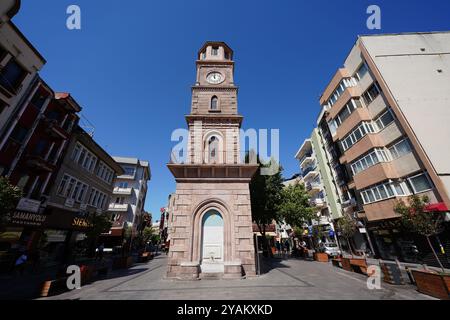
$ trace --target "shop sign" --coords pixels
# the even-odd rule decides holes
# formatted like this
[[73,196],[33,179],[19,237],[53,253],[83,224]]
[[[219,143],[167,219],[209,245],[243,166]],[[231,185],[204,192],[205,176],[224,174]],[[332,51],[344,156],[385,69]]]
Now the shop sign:
[[72,222],[72,226],[75,227],[84,228],[88,228],[92,226],[90,222],[87,219],[83,218],[75,217],[77,218],[73,218]]
[[16,211],[10,217],[10,223],[15,225],[26,226],[35,226],[40,227],[46,221],[47,217],[48,216],[44,215],[33,213],[28,212]]
[[38,213],[41,203],[40,201],[30,199],[26,198],[21,198],[18,204],[16,209],[20,211],[22,211],[34,213]]

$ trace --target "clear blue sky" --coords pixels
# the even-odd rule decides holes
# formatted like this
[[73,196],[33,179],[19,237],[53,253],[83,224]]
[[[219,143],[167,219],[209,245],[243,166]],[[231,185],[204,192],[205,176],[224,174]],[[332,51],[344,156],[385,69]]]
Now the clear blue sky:
[[[369,34],[373,32],[366,28],[366,8],[371,4],[378,4],[382,11],[382,33],[450,30],[450,4],[449,0],[406,1],[366,1],[344,0],[337,1],[225,0],[130,0],[126,1],[118,0],[22,0],[22,7],[14,22],[48,61],[40,75],[57,91],[69,91],[84,108],[83,113],[95,126],[95,140],[113,155],[136,157],[150,161],[152,177],[145,207],[157,217],[160,208],[166,205],[168,194],[175,190],[175,183],[166,166],[173,143],[169,140],[172,130],[186,127],[184,116],[190,109],[191,96],[190,87],[195,81],[195,54],[206,40],[226,41],[235,50],[236,82],[240,87],[239,110],[245,117],[244,128],[280,128],[280,143],[281,161],[287,177],[299,171],[294,156],[303,140],[310,135],[320,109],[318,102],[319,95],[335,72],[340,67],[359,34]],[[82,31],[69,31],[66,27],[66,8],[71,4],[80,5],[82,12]]]

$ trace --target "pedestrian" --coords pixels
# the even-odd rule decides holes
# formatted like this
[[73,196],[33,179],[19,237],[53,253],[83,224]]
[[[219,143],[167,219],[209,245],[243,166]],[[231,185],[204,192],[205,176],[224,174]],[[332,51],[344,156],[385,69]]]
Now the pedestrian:
[[97,256],[98,260],[101,260],[99,261],[103,260],[104,248],[104,244],[102,243],[97,249]]
[[290,255],[290,245],[289,240],[286,240],[284,246],[285,244],[285,247],[287,255]]
[[26,263],[28,259],[26,252],[23,252],[16,261],[15,264],[15,268],[16,272],[17,272],[21,275],[23,275],[25,270]]

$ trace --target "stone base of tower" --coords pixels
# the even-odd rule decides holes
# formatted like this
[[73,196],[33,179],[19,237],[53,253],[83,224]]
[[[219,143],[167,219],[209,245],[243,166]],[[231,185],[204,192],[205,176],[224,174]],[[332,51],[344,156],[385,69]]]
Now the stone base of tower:
[[[249,185],[248,180],[232,182],[208,182],[204,181],[186,182],[178,182],[174,200],[171,210],[169,259],[167,277],[184,280],[195,280],[203,277],[202,272],[210,272],[220,274],[223,279],[237,279],[255,276],[255,252],[253,234]],[[216,259],[205,257],[205,250],[203,240],[204,233],[203,218],[212,210],[220,214],[223,219],[223,248],[215,249]],[[211,265],[220,268],[220,272],[208,271]]]

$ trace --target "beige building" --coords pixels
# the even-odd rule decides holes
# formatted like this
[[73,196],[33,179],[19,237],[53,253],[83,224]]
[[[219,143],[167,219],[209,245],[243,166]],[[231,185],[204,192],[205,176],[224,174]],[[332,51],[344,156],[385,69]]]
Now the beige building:
[[[395,202],[412,194],[428,195],[436,208],[447,212],[450,205],[450,151],[448,147],[450,111],[448,103],[450,96],[450,32],[438,32],[436,33],[421,33],[363,36],[359,38],[346,59],[343,67],[339,69],[325,90],[320,100],[333,140],[338,146],[340,150],[339,162],[345,166],[350,177],[349,189],[355,194],[360,205],[358,217],[366,221],[376,236],[401,238],[394,234],[399,230],[387,230],[386,224],[381,223],[398,217],[394,211]],[[394,254],[389,244],[380,242],[377,247],[384,247],[387,256]]]
[[238,89],[234,82],[234,70],[233,51],[224,42],[207,42],[198,53],[196,82],[192,89],[192,101],[191,112],[186,118],[189,130],[189,140],[187,144],[187,151],[172,154],[171,162],[168,167],[176,179],[177,185],[170,214],[171,227],[168,277],[188,279],[196,279],[200,277],[221,276],[228,278],[236,278],[255,275],[255,256],[253,236],[249,184],[251,178],[257,170],[257,165],[245,164],[240,149],[239,131],[243,118],[237,111],[237,95]]

